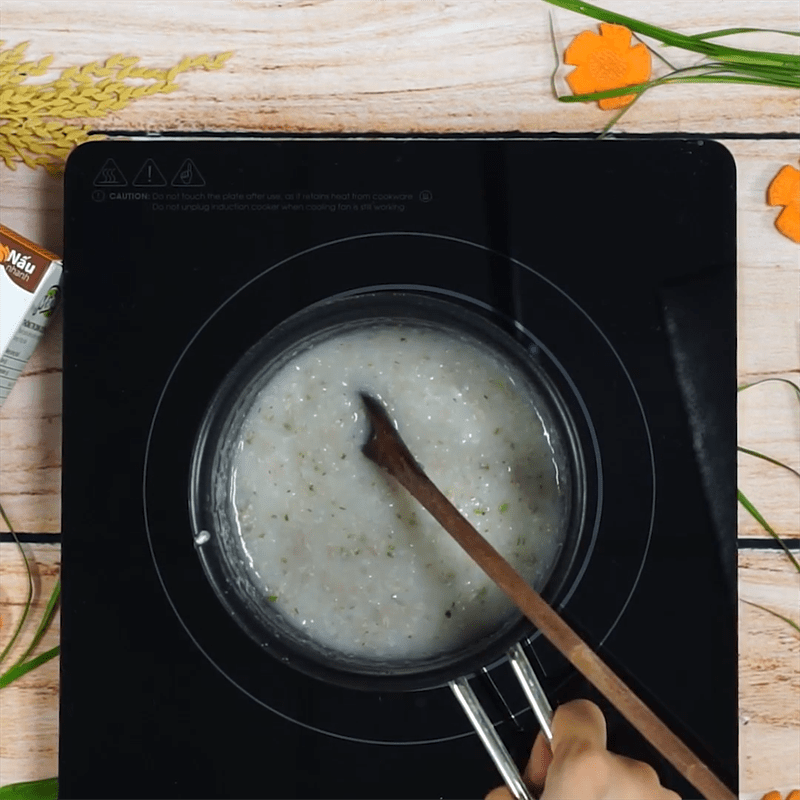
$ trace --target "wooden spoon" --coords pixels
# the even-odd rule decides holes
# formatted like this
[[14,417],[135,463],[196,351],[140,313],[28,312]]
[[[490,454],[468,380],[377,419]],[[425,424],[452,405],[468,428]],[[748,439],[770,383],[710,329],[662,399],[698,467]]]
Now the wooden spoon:
[[401,439],[380,402],[365,393],[360,393],[372,425],[371,435],[362,449],[364,454],[398,481],[451,535],[543,634],[690,783],[708,800],[736,800],[736,796],[727,787],[629,688],[592,650],[481,534],[459,512],[426,475]]

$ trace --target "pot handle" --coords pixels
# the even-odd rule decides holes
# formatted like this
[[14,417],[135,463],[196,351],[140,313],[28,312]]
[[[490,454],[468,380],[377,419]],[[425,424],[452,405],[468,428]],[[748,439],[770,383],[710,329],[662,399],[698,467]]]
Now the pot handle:
[[[467,678],[462,676],[450,682],[450,687],[498,770],[503,780],[516,800],[534,800],[533,796],[523,782],[515,764],[491,721],[479,701]],[[517,644],[508,653],[509,661],[538,720],[542,731],[548,742],[552,743],[552,734],[551,723],[553,714],[552,709],[521,645]]]
[[547,741],[551,746],[553,741],[552,726],[553,710],[535,673],[523,649],[521,644],[517,643],[508,653],[508,657],[513,670],[539,723],[541,730]]
[[509,788],[515,800],[534,800],[533,796],[523,782],[515,764],[488,716],[481,705],[467,678],[462,676],[450,682],[450,687],[458,700],[498,770],[504,782]]

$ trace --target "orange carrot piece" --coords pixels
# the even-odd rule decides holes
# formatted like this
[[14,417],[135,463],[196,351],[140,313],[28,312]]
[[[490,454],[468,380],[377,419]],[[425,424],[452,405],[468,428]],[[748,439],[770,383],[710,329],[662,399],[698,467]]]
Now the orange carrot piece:
[[785,165],[778,172],[770,184],[767,191],[767,203],[772,206],[783,206],[783,209],[775,221],[775,225],[780,232],[795,242],[800,243],[800,171],[790,165]]
[[800,244],[800,206],[796,205],[786,206],[776,219],[775,224],[777,228],[781,233],[795,242]]
[[796,169],[790,165],[786,165],[781,168],[772,181],[768,189],[768,203],[771,205],[781,205],[785,206],[795,202],[800,201],[800,170]]
[[[606,23],[600,23],[600,36],[590,31],[584,31],[574,38],[564,52],[564,63],[577,68],[565,77],[574,95],[620,88],[648,81],[651,74],[651,59],[649,49],[641,43],[631,47],[631,32],[627,27]],[[602,99],[597,102],[602,109],[620,108],[628,104],[635,98],[634,94]]]

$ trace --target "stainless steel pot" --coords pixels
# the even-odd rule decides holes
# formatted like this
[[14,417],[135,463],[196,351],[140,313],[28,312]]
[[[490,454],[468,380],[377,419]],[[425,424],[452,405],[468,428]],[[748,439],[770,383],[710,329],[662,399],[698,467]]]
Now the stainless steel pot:
[[333,298],[309,307],[272,330],[235,365],[214,396],[198,433],[193,455],[190,488],[190,511],[197,553],[218,598],[238,625],[272,656],[317,680],[366,691],[410,691],[449,685],[490,754],[502,776],[518,798],[530,797],[512,760],[470,685],[469,677],[503,658],[508,658],[546,736],[550,737],[551,709],[520,644],[533,633],[529,622],[514,613],[494,631],[456,650],[416,659],[375,660],[339,653],[318,644],[282,617],[245,567],[245,558],[234,522],[230,486],[231,467],[237,432],[257,393],[280,367],[315,342],[331,335],[387,321],[427,326],[476,338],[523,369],[540,400],[539,412],[558,445],[554,456],[563,479],[559,511],[563,548],[544,585],[535,587],[554,605],[582,565],[586,475],[582,453],[571,412],[538,348],[529,347],[525,332],[497,315],[462,298],[437,296],[427,292],[361,292]]

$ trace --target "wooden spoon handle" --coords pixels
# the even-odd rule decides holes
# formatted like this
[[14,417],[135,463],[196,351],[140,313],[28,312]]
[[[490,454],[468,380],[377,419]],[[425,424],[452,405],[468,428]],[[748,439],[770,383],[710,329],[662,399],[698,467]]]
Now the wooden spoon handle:
[[440,523],[541,632],[691,784],[708,800],[736,800],[736,796],[631,690],[471,524],[440,491],[419,466],[376,402],[365,396],[365,402],[373,422],[373,434],[363,449],[364,454],[390,473]]

